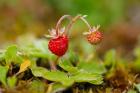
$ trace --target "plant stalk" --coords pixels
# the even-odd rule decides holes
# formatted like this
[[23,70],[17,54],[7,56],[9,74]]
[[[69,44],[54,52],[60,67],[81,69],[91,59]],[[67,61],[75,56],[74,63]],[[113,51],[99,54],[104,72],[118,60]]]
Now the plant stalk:
[[60,32],[59,34],[59,29],[62,22],[65,18],[68,18],[70,20],[73,18],[69,15],[65,15],[61,17],[58,21],[56,25],[56,35],[59,36]]
[[87,26],[90,31],[92,30],[92,28],[88,22],[87,22],[85,18],[84,20],[84,16],[78,15],[77,16],[73,18],[65,30],[63,34],[69,34],[69,31],[74,23],[79,19],[81,19]]
[[59,58],[58,56],[54,62],[49,62],[50,64],[51,70],[57,70],[57,67],[56,66],[58,62]]

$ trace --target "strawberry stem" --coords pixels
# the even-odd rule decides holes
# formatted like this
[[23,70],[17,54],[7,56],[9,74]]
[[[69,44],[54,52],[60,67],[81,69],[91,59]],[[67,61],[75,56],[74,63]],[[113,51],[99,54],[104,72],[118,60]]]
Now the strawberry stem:
[[90,25],[87,21],[82,15],[80,18],[85,24],[86,24],[90,31],[92,29]]
[[90,31],[92,30],[91,26],[90,25],[87,21],[85,18],[84,20],[84,16],[78,15],[77,16],[73,18],[65,30],[63,34],[68,34],[69,31],[74,23],[79,19],[81,19],[87,26]]
[[59,59],[59,58],[58,56],[54,62],[50,62],[51,71],[52,70],[57,70],[57,67],[56,66]]
[[58,21],[56,25],[56,34],[58,37],[60,33],[59,32],[59,28],[62,21],[66,18],[70,19],[71,21],[72,17],[69,15],[65,15],[61,17]]
[[77,20],[81,17],[81,15],[77,15],[77,16],[73,18],[65,30],[63,34],[68,34],[68,33],[72,26],[76,21]]
[[55,62],[49,62],[51,70],[57,70]]

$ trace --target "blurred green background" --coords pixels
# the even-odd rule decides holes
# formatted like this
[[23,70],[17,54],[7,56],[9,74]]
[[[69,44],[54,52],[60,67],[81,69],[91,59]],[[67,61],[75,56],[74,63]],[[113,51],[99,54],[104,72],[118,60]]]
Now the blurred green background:
[[[140,34],[140,0],[0,0],[0,44],[2,45],[8,42],[16,42],[18,36],[19,36],[26,33],[30,33],[38,38],[43,37],[44,34],[48,33],[48,29],[49,29],[53,28],[56,24],[57,20],[63,15],[65,14],[69,14],[75,16],[78,14],[87,15],[88,15],[86,19],[88,20],[91,25],[96,25],[100,24],[101,26],[101,30],[104,34],[104,39],[102,43],[100,44],[98,49],[99,53],[102,53],[107,50],[111,48],[114,48],[121,51],[121,52],[125,51],[125,53],[128,52],[134,48],[138,43],[138,38]],[[73,41],[74,41],[73,44],[77,43],[81,38],[80,33],[87,30],[87,29],[82,22],[78,21],[75,25],[72,30],[74,30],[70,33]]]

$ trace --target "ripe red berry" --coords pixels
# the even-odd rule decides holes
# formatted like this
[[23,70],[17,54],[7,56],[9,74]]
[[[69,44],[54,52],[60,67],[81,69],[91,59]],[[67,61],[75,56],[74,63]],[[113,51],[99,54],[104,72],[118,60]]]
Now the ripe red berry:
[[103,38],[103,36],[101,32],[97,31],[94,31],[88,34],[87,35],[86,37],[88,41],[92,44],[96,44],[100,43]]
[[56,38],[51,39],[49,42],[48,47],[51,52],[58,56],[63,56],[66,52],[68,48],[68,37],[65,35],[61,36],[59,36]]

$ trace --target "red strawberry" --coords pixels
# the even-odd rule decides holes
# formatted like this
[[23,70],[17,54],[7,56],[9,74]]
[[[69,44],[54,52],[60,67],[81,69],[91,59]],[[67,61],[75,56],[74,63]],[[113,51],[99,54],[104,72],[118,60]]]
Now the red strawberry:
[[84,35],[86,35],[86,37],[89,42],[89,43],[93,44],[97,44],[100,43],[103,38],[103,37],[102,33],[98,31],[98,30],[100,26],[96,26],[98,27],[94,27],[90,29],[89,28],[89,32],[85,32]]
[[88,41],[92,44],[96,44],[100,43],[103,37],[102,33],[98,31],[94,31],[96,32],[91,32],[91,33],[86,36],[88,37],[86,37]]
[[68,37],[65,35],[61,36],[56,37],[58,38],[54,38],[49,41],[48,47],[51,52],[58,56],[63,56],[67,50],[68,48]]

